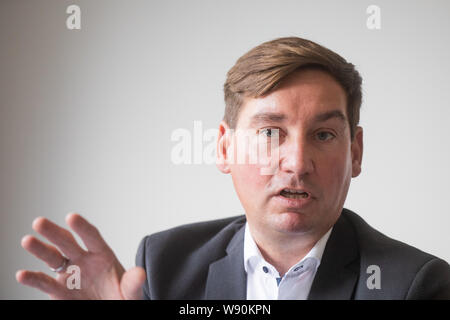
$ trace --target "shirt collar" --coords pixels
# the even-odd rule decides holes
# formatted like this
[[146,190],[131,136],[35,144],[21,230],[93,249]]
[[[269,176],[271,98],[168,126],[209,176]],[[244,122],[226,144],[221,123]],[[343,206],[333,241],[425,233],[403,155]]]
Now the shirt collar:
[[[250,232],[248,223],[247,221],[245,226],[244,245],[244,267],[247,274],[250,270],[254,271],[257,266],[261,264],[270,265],[269,263],[265,261]],[[333,228],[332,226],[316,243],[312,249],[307,253],[303,259],[302,259],[291,268],[292,269],[306,261],[314,261],[316,269],[319,265],[321,261],[324,250],[329,237]]]

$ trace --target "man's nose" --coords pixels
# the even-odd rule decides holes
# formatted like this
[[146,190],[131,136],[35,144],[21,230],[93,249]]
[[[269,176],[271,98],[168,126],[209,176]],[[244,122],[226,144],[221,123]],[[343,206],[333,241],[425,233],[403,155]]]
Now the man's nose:
[[282,149],[280,149],[280,170],[301,177],[312,172],[314,170],[313,151],[306,141],[303,137],[298,137],[290,141],[286,141]]

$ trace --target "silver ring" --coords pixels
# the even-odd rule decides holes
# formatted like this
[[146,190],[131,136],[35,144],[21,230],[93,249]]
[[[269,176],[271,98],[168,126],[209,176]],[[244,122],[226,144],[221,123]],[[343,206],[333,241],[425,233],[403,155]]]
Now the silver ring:
[[50,268],[50,270],[54,272],[58,272],[58,273],[64,270],[66,266],[67,265],[69,260],[65,257],[63,257],[64,260],[61,266],[57,268]]

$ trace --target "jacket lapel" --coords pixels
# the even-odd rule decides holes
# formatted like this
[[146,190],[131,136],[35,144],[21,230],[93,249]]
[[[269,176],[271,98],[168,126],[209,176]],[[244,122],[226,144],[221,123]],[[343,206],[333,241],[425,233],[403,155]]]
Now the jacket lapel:
[[308,300],[345,300],[352,299],[359,272],[359,254],[355,235],[352,226],[348,220],[344,209],[338,220],[335,224],[324,251],[322,259],[311,288]]
[[206,285],[205,299],[220,300],[242,300],[246,299],[246,294],[247,280],[244,265],[244,227],[241,227],[231,240],[226,250],[227,254],[226,256],[210,264]]

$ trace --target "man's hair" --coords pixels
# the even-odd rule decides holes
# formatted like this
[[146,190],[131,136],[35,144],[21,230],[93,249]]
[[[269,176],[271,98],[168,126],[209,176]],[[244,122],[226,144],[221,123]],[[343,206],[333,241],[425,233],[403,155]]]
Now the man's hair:
[[229,70],[224,87],[225,111],[223,119],[231,129],[235,129],[244,98],[259,98],[274,91],[281,81],[292,73],[300,69],[315,68],[328,72],[343,88],[346,93],[347,101],[347,115],[350,127],[350,136],[353,141],[356,127],[359,122],[360,109],[362,101],[362,93],[361,88],[362,78],[353,64],[349,63],[338,54],[312,41],[296,37],[284,37],[263,43],[252,49],[237,60],[234,66]]

